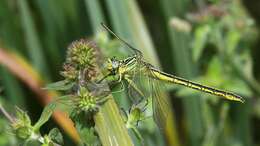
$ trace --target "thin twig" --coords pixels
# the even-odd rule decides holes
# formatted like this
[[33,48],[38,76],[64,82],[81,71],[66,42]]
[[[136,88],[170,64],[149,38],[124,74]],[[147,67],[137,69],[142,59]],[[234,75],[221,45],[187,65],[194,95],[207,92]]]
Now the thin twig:
[[15,121],[13,117],[7,112],[1,104],[0,105],[0,110],[3,115],[12,123],[16,122]]

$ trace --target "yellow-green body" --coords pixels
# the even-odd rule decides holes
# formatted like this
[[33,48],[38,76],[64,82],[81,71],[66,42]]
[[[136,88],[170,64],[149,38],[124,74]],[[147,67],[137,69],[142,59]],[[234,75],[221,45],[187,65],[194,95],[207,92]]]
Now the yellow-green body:
[[214,88],[203,85],[196,83],[190,81],[179,77],[168,74],[165,73],[155,69],[151,69],[152,75],[153,77],[158,79],[164,81],[168,82],[185,86],[189,88],[191,88],[197,90],[214,95],[224,97],[225,99],[242,102],[243,103],[244,101],[242,97],[233,93],[229,92]]
[[[203,92],[222,97],[229,100],[238,101],[243,103],[244,99],[240,96],[233,93],[218,89],[199,84],[170,74],[168,74],[159,70],[155,68],[150,64],[140,59],[142,57],[135,55],[122,60],[115,60],[115,58],[114,58],[108,62],[110,64],[108,68],[107,68],[109,71],[115,73],[112,75],[118,75],[118,82],[121,82],[122,79],[125,79],[136,91],[140,93],[140,95],[144,95],[137,87],[133,81],[132,82],[131,77],[135,75],[139,72],[144,75],[151,78],[162,81],[180,85],[197,90]],[[117,65],[112,65],[115,64]]]

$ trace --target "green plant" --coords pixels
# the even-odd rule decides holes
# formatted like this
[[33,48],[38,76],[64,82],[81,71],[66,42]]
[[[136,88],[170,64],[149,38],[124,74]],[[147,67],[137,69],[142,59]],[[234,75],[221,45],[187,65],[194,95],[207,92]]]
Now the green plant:
[[[260,114],[259,89],[259,49],[258,25],[259,19],[257,3],[244,0],[160,0],[139,1],[135,0],[67,0],[65,4],[63,1],[41,0],[30,1],[26,0],[1,0],[0,5],[0,73],[1,99],[6,110],[12,111],[13,107],[5,106],[11,104],[27,110],[26,114],[30,115],[31,124],[26,127],[33,127],[38,120],[43,107],[54,100],[56,104],[52,119],[42,126],[39,133],[44,138],[53,127],[59,127],[64,138],[64,145],[72,145],[86,143],[96,145],[106,145],[127,144],[156,146],[161,145],[177,146],[186,145],[197,146],[204,145],[216,146],[259,145],[258,126]],[[159,130],[151,117],[152,111],[150,100],[144,113],[139,106],[132,105],[128,92],[122,91],[122,85],[115,86],[110,84],[95,84],[95,80],[103,77],[103,61],[114,56],[123,59],[132,53],[106,32],[99,26],[102,21],[126,41],[143,52],[145,60],[168,73],[175,74],[203,84],[232,91],[246,98],[245,104],[235,104],[221,101],[217,98],[175,86],[166,85],[167,89],[160,96],[167,96],[173,108],[168,116],[169,127],[164,130]],[[74,40],[86,37],[96,43],[96,49],[87,53],[78,52],[81,56],[72,59],[77,65],[72,65],[66,58],[66,46]],[[17,145],[17,138],[5,130],[11,122],[0,116],[0,145]],[[84,65],[94,54],[94,66]],[[47,86],[50,89],[60,89],[57,91],[41,89],[51,82],[56,82]],[[78,72],[88,72],[87,76],[82,77]],[[68,113],[74,122],[70,121]],[[107,88],[113,86],[112,91]],[[85,85],[79,87],[79,83]],[[110,137],[116,137],[114,141]],[[124,115],[122,111],[127,111]]]
[[40,132],[40,128],[48,121],[54,110],[55,106],[54,104],[49,104],[51,105],[46,106],[37,122],[34,124],[32,124],[31,120],[27,113],[21,109],[17,107],[16,108],[16,115],[17,116],[13,117],[6,111],[2,105],[0,105],[0,110],[5,116],[9,121],[10,127],[11,125],[11,130],[18,139],[20,141],[16,142],[21,144],[27,146],[34,144],[34,145],[51,146],[58,146],[63,144],[63,140],[62,136],[60,132],[57,128],[52,128],[54,129],[50,130],[48,134],[42,135]]

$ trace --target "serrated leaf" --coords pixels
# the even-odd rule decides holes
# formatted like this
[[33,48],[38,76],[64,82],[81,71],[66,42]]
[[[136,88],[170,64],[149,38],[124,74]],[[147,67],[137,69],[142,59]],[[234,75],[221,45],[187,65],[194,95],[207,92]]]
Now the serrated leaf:
[[93,115],[90,113],[80,112],[79,114],[75,109],[70,115],[71,119],[72,118],[76,128],[80,136],[83,143],[88,145],[95,146],[99,146],[99,142],[98,138],[95,134],[95,131],[93,127],[95,126],[94,122],[92,118]]
[[51,103],[46,106],[45,107],[39,119],[36,124],[35,124],[33,128],[34,128],[34,131],[38,131],[42,125],[46,123],[49,119],[53,112],[56,107],[57,106],[53,103]]
[[98,138],[95,134],[94,128],[83,128],[79,131],[78,131],[82,140],[85,144],[96,146],[100,145],[99,144]]
[[63,144],[63,137],[59,129],[58,128],[54,128],[49,132],[48,136],[52,141],[59,144]]
[[63,91],[71,89],[74,85],[74,82],[70,82],[66,80],[61,80],[63,81],[60,81],[52,83],[45,85],[47,86],[42,89],[51,90],[58,90]]

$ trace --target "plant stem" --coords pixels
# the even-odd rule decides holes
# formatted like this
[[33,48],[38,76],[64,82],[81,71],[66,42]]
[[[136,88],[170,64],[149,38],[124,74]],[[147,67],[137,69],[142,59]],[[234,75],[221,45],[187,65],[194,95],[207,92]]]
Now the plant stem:
[[134,146],[126,128],[125,123],[124,124],[122,117],[121,119],[120,113],[114,100],[112,96],[113,95],[109,95],[108,99],[100,108],[99,112],[94,116],[95,126],[101,140],[103,146]]
[[0,112],[10,121],[8,122],[14,123],[15,120],[14,119],[3,107],[0,103]]

